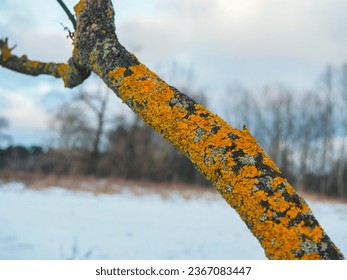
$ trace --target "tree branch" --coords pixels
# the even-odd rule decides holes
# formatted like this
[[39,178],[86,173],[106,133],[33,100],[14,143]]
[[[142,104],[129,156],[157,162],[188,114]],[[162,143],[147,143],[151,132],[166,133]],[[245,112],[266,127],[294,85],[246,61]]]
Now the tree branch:
[[[306,202],[300,197],[282,175],[280,171],[257,143],[246,127],[242,130],[235,129],[220,118],[173,87],[169,86],[163,80],[141,63],[119,43],[115,32],[114,13],[111,0],[92,1],[88,0],[80,0],[74,8],[77,19],[73,55],[68,66],[63,66],[69,70],[75,63],[78,70],[75,75],[86,78],[78,75],[80,69],[94,72],[137,114],[150,126],[187,156],[201,173],[213,184],[229,205],[235,209],[252,233],[259,241],[269,259],[343,259],[343,256],[317,221]],[[7,46],[1,52],[1,65],[6,65],[13,57]],[[58,74],[65,80],[61,72],[51,70],[49,74]],[[46,67],[42,67],[37,71],[42,73]],[[30,71],[26,70],[29,74],[33,71],[30,67]],[[25,68],[22,63],[20,69]]]
[[66,13],[74,28],[75,31],[76,29],[76,20],[72,13],[70,11],[62,0],[57,0],[57,1],[65,12]]
[[66,87],[72,88],[82,83],[85,79],[89,77],[90,71],[78,65],[74,57],[70,58],[67,64],[65,63],[46,63],[38,61],[33,60],[29,60],[25,55],[18,57],[12,54],[13,48],[9,48],[8,43],[7,37],[5,40],[0,40],[0,65],[11,70],[24,74],[35,76],[42,75],[40,74],[50,75],[57,78],[62,78]]

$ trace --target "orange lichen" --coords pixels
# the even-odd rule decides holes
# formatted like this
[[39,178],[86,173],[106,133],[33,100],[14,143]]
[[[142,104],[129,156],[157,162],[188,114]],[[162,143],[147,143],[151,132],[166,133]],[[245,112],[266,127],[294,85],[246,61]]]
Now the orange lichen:
[[[267,156],[247,129],[238,130],[230,126],[217,116],[198,104],[189,104],[183,99],[176,98],[175,91],[171,88],[155,74],[142,64],[126,68],[116,68],[108,73],[108,78],[119,85],[119,94],[122,99],[151,126],[188,156],[206,178],[214,183],[216,187],[230,205],[238,212],[240,216],[252,229],[253,234],[259,239],[268,257],[274,259],[297,259],[296,252],[303,250],[307,258],[317,258],[316,254],[303,246],[303,237],[314,242],[322,241],[323,232],[320,226],[312,227],[301,222],[297,224],[293,221],[301,213],[310,213],[310,209],[304,201],[300,200],[298,205],[291,200],[286,201],[284,193],[291,196],[295,194],[294,190],[280,174],[279,170]],[[256,157],[262,159],[262,166],[267,166],[279,175],[268,178],[269,190],[274,193],[270,194],[259,187],[260,179],[266,171],[259,169],[256,164]],[[244,156],[233,157],[233,151],[241,152]],[[236,168],[237,172],[232,171]]]
[[83,0],[81,0],[74,6],[74,10],[76,14],[77,17],[85,7],[85,4]]
[[72,53],[75,58],[78,58],[78,51],[75,45],[74,46]]
[[6,62],[12,55],[10,48],[9,48],[6,43],[1,50],[1,58],[3,62]]
[[66,87],[68,83],[69,73],[71,70],[70,66],[67,64],[59,64],[57,68],[57,71],[62,79],[63,79],[64,83],[64,84]]
[[103,74],[102,69],[99,65],[95,64],[93,64],[92,68],[95,73],[100,77],[102,77]]
[[25,64],[26,67],[29,68],[37,68],[41,63],[37,61],[27,61]]
[[112,18],[114,16],[114,12],[113,9],[109,9],[107,13],[107,17],[110,18]]
[[117,82],[119,78],[121,78],[123,75],[126,69],[127,68],[121,67],[119,67],[114,70],[112,70],[108,73],[108,77],[113,81],[111,82]]
[[280,171],[273,161],[264,153],[263,154],[263,163],[268,166],[275,171],[279,173],[281,173]]
[[286,213],[289,219],[295,219],[293,218],[297,217],[298,213],[299,213],[299,209],[297,207],[293,207],[291,203],[291,206],[287,212]]
[[304,260],[319,260],[321,259],[320,255],[316,253],[314,254],[306,254],[306,253],[299,259]]

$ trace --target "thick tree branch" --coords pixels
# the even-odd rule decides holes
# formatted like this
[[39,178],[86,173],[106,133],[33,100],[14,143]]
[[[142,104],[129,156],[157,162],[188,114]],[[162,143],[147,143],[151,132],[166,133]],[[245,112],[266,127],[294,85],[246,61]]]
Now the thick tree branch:
[[[263,247],[268,258],[273,259],[343,259],[343,256],[319,224],[305,201],[299,196],[259,145],[246,128],[242,130],[235,129],[220,118],[176,89],[166,84],[163,80],[141,63],[119,43],[115,32],[114,13],[111,0],[80,0],[75,7],[77,23],[74,39],[74,49],[72,60],[82,69],[95,72],[122,100],[150,126],[187,156],[207,179],[211,181],[230,206],[234,208]],[[2,65],[12,57],[9,50],[5,48],[2,52]]]

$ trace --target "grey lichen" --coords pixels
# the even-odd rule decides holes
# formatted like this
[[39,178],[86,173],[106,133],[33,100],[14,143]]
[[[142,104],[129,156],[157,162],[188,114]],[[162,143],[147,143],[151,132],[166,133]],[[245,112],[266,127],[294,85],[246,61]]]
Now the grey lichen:
[[272,238],[271,240],[271,244],[274,246],[275,246],[277,238],[276,240],[276,238]]
[[225,189],[225,193],[231,193],[233,188],[232,187],[230,184],[227,184]]
[[228,147],[214,147],[216,148],[212,148],[211,151],[212,157],[215,158],[219,156],[220,156],[220,162],[224,164],[226,164],[227,160],[227,154],[226,156],[227,148]]
[[302,251],[308,255],[311,255],[315,253],[318,253],[318,248],[316,243],[311,240],[308,240],[306,241],[302,243],[301,242],[300,248]]
[[210,147],[211,151],[211,156],[210,156],[206,154],[204,158],[204,162],[207,164],[215,164],[217,158],[219,157],[220,162],[224,164],[227,162],[227,157],[226,152],[227,154],[227,148],[225,147]]
[[272,186],[271,182],[272,178],[271,176],[266,176],[265,178],[263,177],[258,178],[258,180],[260,184],[259,188],[264,189],[266,191],[270,191],[272,190]]
[[268,217],[267,213],[263,213],[261,217],[260,216],[260,221],[264,222],[265,221],[269,218]]
[[327,250],[328,246],[328,244],[324,242],[323,242],[319,244],[320,248],[320,250],[324,252],[325,251]]
[[196,143],[200,141],[202,137],[202,136],[206,134],[206,130],[203,129],[199,127],[195,132],[194,137],[194,143]]
[[127,105],[128,106],[134,111],[135,111],[135,107],[136,108],[132,99],[128,98],[125,102]]
[[210,165],[214,164],[214,160],[213,157],[206,155],[205,154],[204,161],[206,165]]
[[252,166],[250,165],[255,165],[256,163],[256,161],[253,156],[246,154],[246,155],[240,158],[239,159],[239,160],[243,165]]

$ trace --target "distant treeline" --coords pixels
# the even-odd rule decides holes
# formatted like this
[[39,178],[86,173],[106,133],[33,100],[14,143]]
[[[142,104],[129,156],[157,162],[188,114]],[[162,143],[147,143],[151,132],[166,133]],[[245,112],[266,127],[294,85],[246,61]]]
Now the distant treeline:
[[195,169],[189,160],[170,145],[153,133],[151,129],[137,122],[130,125],[121,124],[115,129],[109,132],[108,137],[109,141],[106,150],[101,151],[96,154],[89,150],[80,148],[65,149],[59,148],[44,148],[37,146],[30,147],[18,146],[10,146],[4,149],[0,149],[0,170],[13,171],[35,172],[45,174],[68,175],[92,175],[102,177],[111,177],[135,180],[142,180],[160,182],[166,182],[189,183],[203,185],[208,183]]

